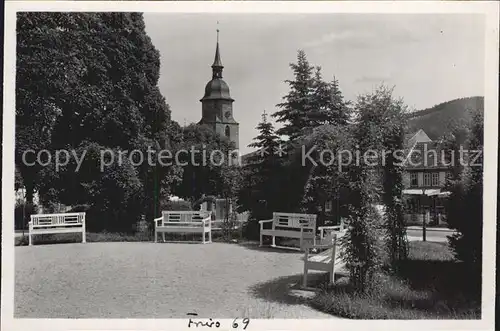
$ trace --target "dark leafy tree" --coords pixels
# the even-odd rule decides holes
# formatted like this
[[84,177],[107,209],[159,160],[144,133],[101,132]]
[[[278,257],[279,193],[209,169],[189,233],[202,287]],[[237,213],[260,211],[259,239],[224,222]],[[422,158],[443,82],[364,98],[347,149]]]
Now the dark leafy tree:
[[174,189],[174,193],[178,196],[189,200],[194,201],[205,195],[211,195],[218,196],[224,174],[222,165],[232,156],[236,155],[231,153],[233,145],[227,138],[220,135],[215,132],[209,127],[205,125],[196,125],[192,124],[182,129],[182,140],[176,153],[179,162],[183,169],[182,179]]
[[[125,152],[125,160],[132,150],[137,150],[146,155],[149,148],[160,149],[167,148],[172,137],[170,111],[157,86],[159,75],[159,54],[146,34],[142,13],[21,13],[18,18],[18,70],[17,91],[18,105],[16,123],[19,128],[19,153],[28,148],[36,149],[45,148],[53,151],[57,149],[84,151],[94,150],[97,146],[103,150],[112,150],[116,161],[119,152]],[[20,167],[25,184],[39,190],[44,201],[51,200],[71,205],[80,204],[90,204],[93,211],[101,211],[100,219],[110,224],[101,227],[115,227],[116,220],[121,219],[126,229],[141,214],[158,215],[159,195],[170,191],[167,186],[171,186],[179,177],[179,169],[174,166],[160,167],[151,167],[147,161],[136,163],[124,160],[101,171],[100,164],[89,162],[84,170],[76,171],[76,164],[70,163],[57,173],[47,167],[43,169],[31,168],[29,175]],[[121,202],[106,194],[119,195],[110,188],[121,187],[125,196]],[[38,130],[46,134],[39,141],[31,142],[29,137]],[[119,209],[128,211],[122,215],[115,215]]]
[[[384,225],[382,217],[375,206],[380,202],[381,187],[378,166],[380,159],[373,158],[367,162],[363,158],[358,162],[353,162],[348,169],[350,185],[349,205],[350,211],[348,221],[349,227],[346,234],[342,239],[343,255],[353,283],[356,289],[362,292],[369,290],[373,282],[373,277],[382,265],[384,258],[384,246],[381,241]],[[378,135],[380,126],[377,120],[377,115],[373,112],[377,106],[377,100],[375,95],[359,95],[355,107],[356,112],[353,127],[353,136],[356,149],[360,156],[368,155],[370,150],[381,151],[382,143]]]
[[[51,142],[51,135],[55,120],[61,111],[58,105],[58,98],[78,83],[79,60],[67,49],[71,47],[72,38],[61,38],[63,26],[70,23],[68,15],[57,13],[42,13],[25,12],[17,14],[16,79],[16,138],[15,161],[21,175],[26,192],[27,203],[32,203],[34,192],[39,188],[41,167],[34,162],[36,158],[32,153],[24,154],[30,150],[37,152],[42,149],[48,149]],[[81,20],[84,15],[75,13],[74,20]]]
[[[337,216],[341,215],[340,206],[348,205],[347,197],[348,179],[346,170],[349,163],[349,154],[344,152],[351,150],[351,134],[347,126],[335,125],[324,125],[316,128],[303,141],[304,150],[303,155],[307,155],[304,166],[310,169],[309,176],[305,185],[302,203],[303,212],[317,214],[318,218],[317,226],[322,226],[326,220],[327,216],[325,209],[327,202],[332,202],[333,214]],[[347,210],[342,210],[342,216],[346,216]]]
[[380,160],[380,179],[382,182],[382,201],[385,207],[384,216],[386,235],[387,248],[392,268],[399,266],[398,262],[407,258],[408,252],[408,244],[406,236],[406,228],[404,218],[403,189],[403,171],[402,152],[405,148],[404,143],[404,136],[407,123],[407,109],[402,100],[397,100],[392,96],[393,90],[384,86],[380,86],[369,96],[370,114],[368,120],[379,129],[374,132],[381,143],[381,150],[383,154]]

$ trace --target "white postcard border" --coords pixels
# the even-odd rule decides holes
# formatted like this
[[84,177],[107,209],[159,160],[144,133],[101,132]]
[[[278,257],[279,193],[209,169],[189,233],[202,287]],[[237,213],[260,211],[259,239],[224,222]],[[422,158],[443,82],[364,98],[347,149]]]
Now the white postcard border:
[[[91,1],[5,1],[4,63],[4,81],[2,207],[2,242],[2,286],[1,297],[2,329],[9,330],[181,330],[188,330],[187,319],[14,319],[14,222],[14,167],[15,75],[16,56],[15,23],[17,11],[126,11],[180,13],[423,13],[478,13],[486,15],[486,34],[485,84],[484,179],[484,209],[482,319],[470,321],[458,320],[419,320],[415,321],[373,320],[323,319],[251,320],[247,330],[336,330],[344,329],[375,330],[480,330],[493,329],[494,322],[495,290],[496,225],[498,114],[498,4],[491,2],[446,1],[442,2],[370,2],[366,1],[342,2],[287,2],[281,1],[241,2],[229,1],[211,2],[199,1],[175,2],[113,1],[109,2]],[[220,320],[222,326],[217,330],[231,330],[232,319]]]

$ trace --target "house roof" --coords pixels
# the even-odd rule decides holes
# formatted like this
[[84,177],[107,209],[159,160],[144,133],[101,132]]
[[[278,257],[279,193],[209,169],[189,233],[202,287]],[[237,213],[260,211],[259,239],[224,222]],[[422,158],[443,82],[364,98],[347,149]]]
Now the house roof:
[[241,158],[242,164],[244,165],[248,164],[248,163],[252,158],[253,157],[260,151],[258,150],[242,155]]
[[405,161],[404,165],[406,169],[441,169],[449,167],[446,154],[443,148],[441,143],[432,141],[430,142],[417,142],[409,152]]
[[428,136],[423,129],[419,129],[419,130],[412,133],[406,134],[404,137],[404,142],[406,147],[408,148],[412,148],[416,143],[423,142],[428,142],[432,141]]
[[404,144],[405,146],[409,146],[411,138],[413,138],[417,132],[413,132],[411,133],[405,134],[404,137]]

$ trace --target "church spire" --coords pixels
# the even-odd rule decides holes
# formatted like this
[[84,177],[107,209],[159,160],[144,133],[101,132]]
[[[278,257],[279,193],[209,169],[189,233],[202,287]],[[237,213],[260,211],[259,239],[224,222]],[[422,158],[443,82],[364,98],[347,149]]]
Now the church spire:
[[222,74],[223,66],[220,58],[219,41],[219,30],[217,27],[217,39],[215,56],[213,66],[212,64],[213,75],[212,79],[218,78],[222,78]]

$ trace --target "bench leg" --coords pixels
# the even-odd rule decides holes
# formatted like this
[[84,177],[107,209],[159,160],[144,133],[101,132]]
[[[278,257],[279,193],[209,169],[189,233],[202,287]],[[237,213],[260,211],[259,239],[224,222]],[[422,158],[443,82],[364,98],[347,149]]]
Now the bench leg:
[[303,283],[304,284],[302,284],[305,289],[307,286],[307,275],[308,269],[307,271],[307,266],[304,267]]
[[330,284],[334,284],[335,274],[335,263],[332,263],[332,266],[329,279]]
[[29,242],[29,246],[32,246],[32,235],[30,232],[28,235]]
[[[335,245],[332,249],[332,255],[331,260],[332,262],[330,274],[330,283],[333,284],[334,284],[335,274],[335,268],[336,252],[336,248]],[[334,244],[336,244],[336,240],[335,239]]]
[[276,246],[275,239],[276,238],[273,234],[272,239],[272,245],[273,247]]
[[206,237],[206,233],[204,232],[202,232],[202,243],[205,244],[206,243],[205,239]]
[[82,232],[82,243],[86,243],[86,232],[84,229]]
[[163,243],[165,243],[165,232],[162,232],[162,235]]
[[212,231],[208,232],[209,236],[209,241],[211,244],[212,240],[212,236],[211,232]]

